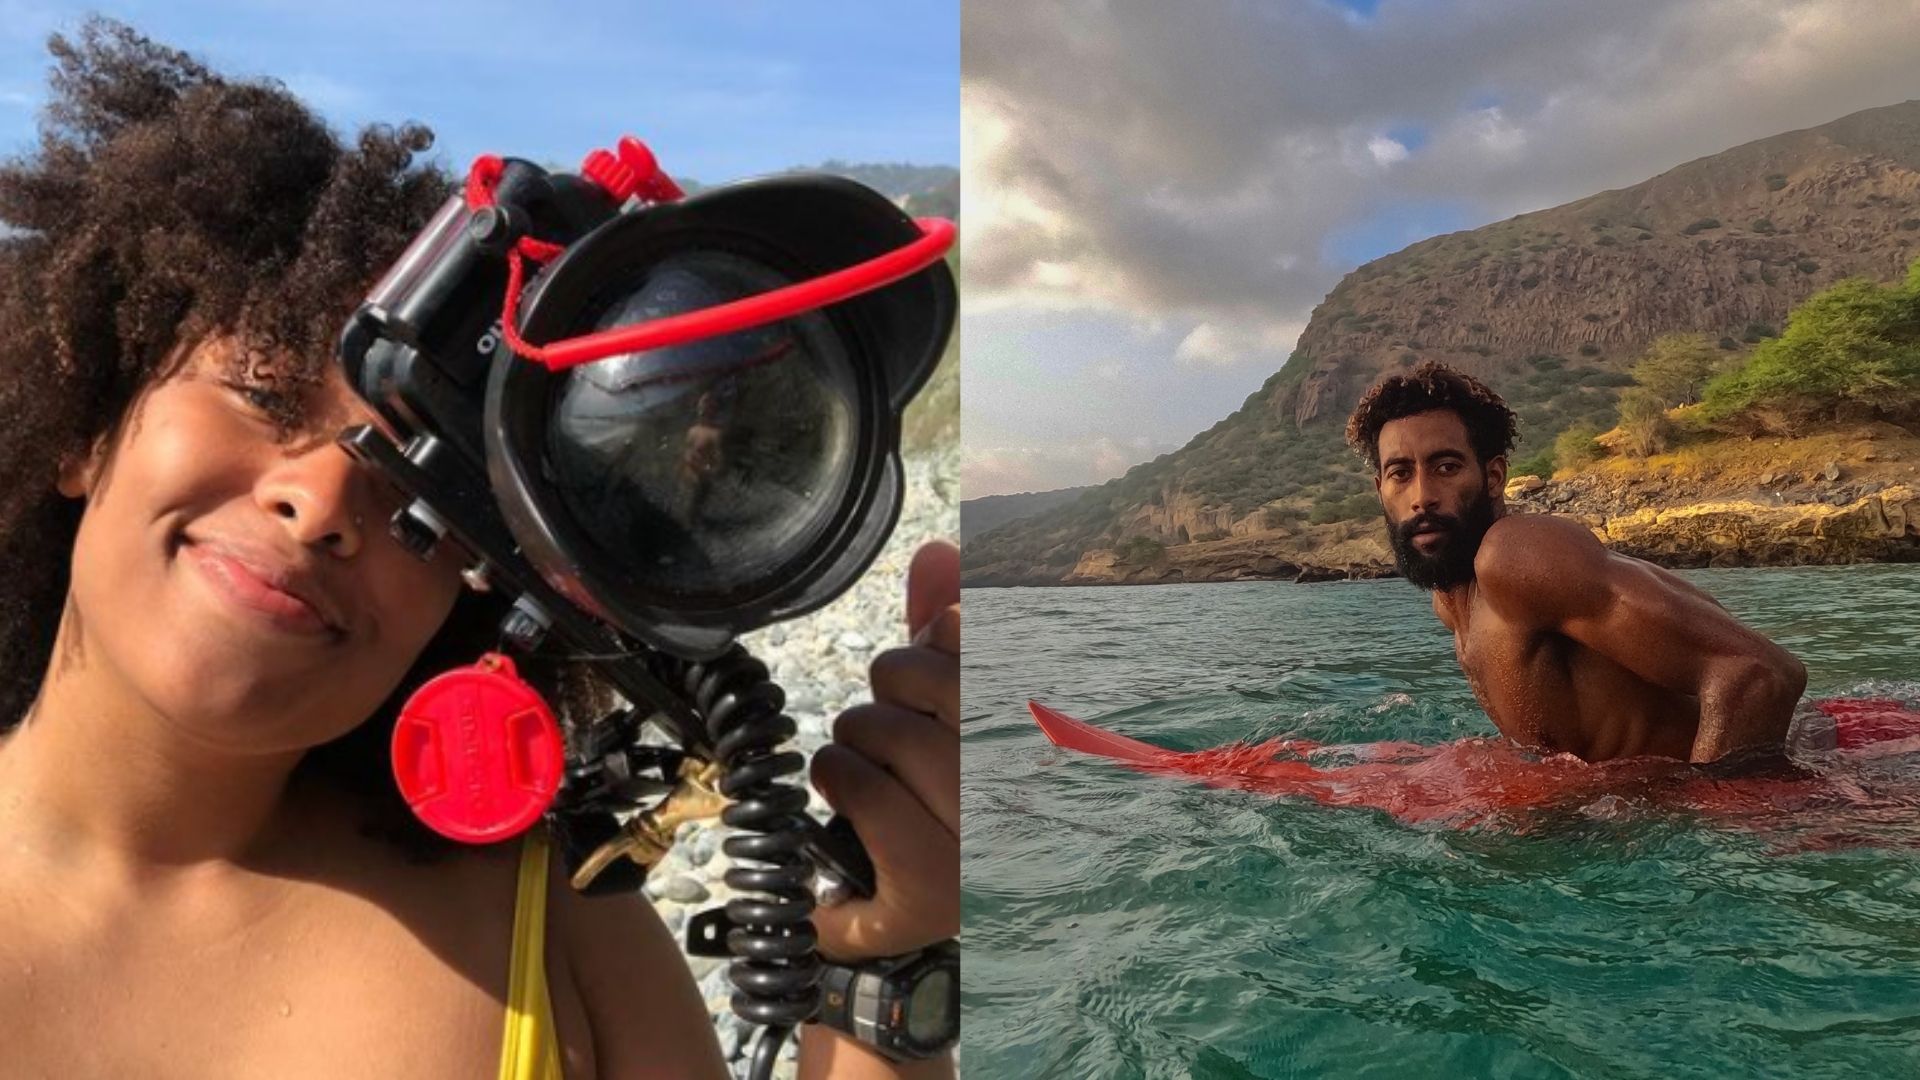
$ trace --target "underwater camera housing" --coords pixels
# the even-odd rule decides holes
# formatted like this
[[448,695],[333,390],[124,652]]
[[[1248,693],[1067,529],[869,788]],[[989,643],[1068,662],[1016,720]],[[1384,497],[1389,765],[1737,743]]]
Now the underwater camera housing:
[[[761,1076],[790,1028],[818,1012],[820,971],[810,921],[816,867],[853,892],[871,894],[871,865],[843,820],[823,827],[807,814],[800,753],[779,748],[794,732],[781,691],[736,635],[817,609],[843,592],[870,566],[898,519],[904,484],[899,454],[900,414],[937,364],[953,328],[958,294],[942,256],[954,238],[950,221],[911,218],[879,193],[841,177],[785,174],[684,194],[638,141],[590,154],[578,175],[554,173],[524,160],[485,157],[348,320],[338,353],[349,385],[389,424],[395,438],[362,424],[338,440],[403,494],[390,531],[422,559],[452,543],[469,587],[498,596],[506,648],[588,661],[617,688],[628,707],[553,736],[565,749],[560,774],[509,792],[547,759],[520,749],[522,728],[445,734],[460,745],[428,750],[431,771],[501,757],[485,786],[523,804],[493,824],[546,816],[576,888],[595,893],[637,889],[681,822],[725,809],[730,886],[747,894],[690,922],[691,949],[733,952],[734,1011],[771,1029],[754,1055]],[[512,663],[490,657],[482,677],[512,673]],[[642,737],[650,722],[671,736],[672,747]]]

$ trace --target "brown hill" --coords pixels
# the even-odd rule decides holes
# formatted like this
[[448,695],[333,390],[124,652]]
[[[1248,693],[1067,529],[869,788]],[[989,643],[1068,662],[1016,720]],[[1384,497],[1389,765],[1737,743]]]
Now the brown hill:
[[1732,350],[1774,333],[1797,302],[1846,276],[1895,281],[1920,251],[1920,101],[1856,113],[1825,125],[1763,139],[1679,166],[1640,184],[1417,244],[1354,270],[1318,305],[1292,357],[1240,409],[1180,449],[1090,491],[1071,504],[969,539],[962,579],[971,584],[1052,583],[1072,575],[1086,554],[1141,536],[1168,546],[1200,542],[1256,552],[1317,525],[1373,516],[1361,467],[1341,446],[1339,429],[1360,392],[1385,372],[1437,357],[1486,380],[1507,397],[1521,417],[1522,458],[1578,422],[1610,427],[1625,368],[1652,339],[1667,332],[1706,331]]

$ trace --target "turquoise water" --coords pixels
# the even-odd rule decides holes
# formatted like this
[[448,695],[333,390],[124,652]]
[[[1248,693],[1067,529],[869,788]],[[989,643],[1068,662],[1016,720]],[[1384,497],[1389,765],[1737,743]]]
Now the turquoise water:
[[[1202,786],[1063,752],[1048,745],[1023,708],[1028,696],[1158,745],[1190,750],[1288,733],[1333,744],[1395,739],[1432,743],[1495,733],[1467,689],[1424,594],[1400,581],[1306,585],[1259,583],[1127,588],[969,590],[964,685],[964,1056],[969,1075],[1092,1077],[1494,1076],[1543,1077],[1906,1076],[1920,1073],[1920,754],[1814,763],[1841,798],[1825,806],[1723,820],[1672,806],[1639,788],[1469,826],[1405,825],[1381,812]],[[1920,694],[1920,570],[1909,566],[1689,572],[1732,611],[1807,661],[1811,694]]]

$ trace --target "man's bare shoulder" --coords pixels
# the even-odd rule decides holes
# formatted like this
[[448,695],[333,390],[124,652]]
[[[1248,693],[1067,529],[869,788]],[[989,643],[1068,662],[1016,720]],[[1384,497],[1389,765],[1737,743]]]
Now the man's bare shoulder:
[[1502,606],[1534,607],[1547,596],[1594,585],[1610,553],[1585,526],[1567,519],[1537,514],[1515,514],[1497,519],[1486,534],[1475,557],[1475,579],[1483,598]]

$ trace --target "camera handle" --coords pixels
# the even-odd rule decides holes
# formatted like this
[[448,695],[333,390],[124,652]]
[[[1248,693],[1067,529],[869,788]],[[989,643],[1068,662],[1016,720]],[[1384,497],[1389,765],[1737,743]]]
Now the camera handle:
[[749,1076],[756,1080],[769,1078],[780,1049],[794,1027],[820,1011],[822,966],[810,920],[815,904],[813,881],[817,864],[858,896],[873,895],[873,867],[848,822],[840,818],[824,827],[807,813],[807,789],[791,778],[806,765],[800,752],[779,748],[796,733],[793,721],[783,713],[785,695],[762,663],[737,644],[715,661],[686,665],[679,687],[706,722],[724,772],[719,791],[731,801],[721,820],[736,832],[722,846],[735,865],[726,872],[724,882],[739,895],[722,907],[704,911],[688,922],[686,947],[695,955],[731,955],[732,1007],[739,1018],[764,1027],[754,1047]]
[[[802,753],[781,747],[795,734],[795,722],[783,713],[785,695],[763,664],[736,643],[715,659],[696,663],[654,654],[647,667],[702,722],[712,761],[684,750],[639,744],[638,714],[629,709],[595,725],[595,745],[576,748],[584,752],[562,796],[563,809],[553,820],[577,890],[589,893],[631,891],[669,850],[681,823],[718,815],[731,832],[722,847],[734,864],[723,878],[735,895],[726,905],[696,914],[686,926],[689,955],[731,959],[732,1009],[738,1017],[765,1030],[755,1044],[751,1076],[764,1080],[793,1027],[815,1016],[821,1007],[823,969],[812,924],[816,878],[827,891],[869,898],[874,890],[874,868],[849,821],[837,816],[823,825],[808,812],[808,793],[793,777],[806,766]],[[653,798],[654,806],[617,824],[612,809],[640,797]]]

